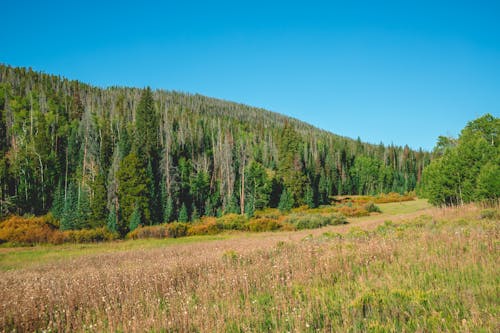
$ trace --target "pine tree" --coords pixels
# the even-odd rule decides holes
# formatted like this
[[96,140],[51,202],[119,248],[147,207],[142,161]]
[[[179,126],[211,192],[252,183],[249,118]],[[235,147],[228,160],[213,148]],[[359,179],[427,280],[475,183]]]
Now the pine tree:
[[104,173],[99,173],[95,180],[92,184],[93,197],[91,203],[92,216],[91,217],[91,227],[99,227],[103,226],[106,221],[107,213],[107,194],[104,177]]
[[297,132],[289,123],[286,123],[281,134],[279,144],[279,157],[278,174],[282,181],[284,186],[287,188],[295,203],[299,204],[303,198],[303,193],[307,179],[303,171],[303,164],[301,160],[302,143],[300,135]]
[[117,222],[117,216],[115,212],[115,209],[111,209],[108,215],[107,220],[107,229],[112,232],[115,233],[119,232],[118,231]]
[[141,225],[141,214],[140,210],[138,206],[136,206],[131,216],[130,215],[129,230],[132,231],[134,230]]
[[146,171],[135,153],[131,153],[121,161],[117,175],[119,187],[118,188],[118,196],[123,219],[129,221],[134,210],[136,207],[139,211],[144,223],[149,225],[150,219],[149,196],[148,190],[149,186],[149,180],[146,175]]
[[59,183],[54,194],[51,211],[52,215],[58,220],[59,220],[63,217],[65,204],[64,197],[64,192],[61,183]]
[[233,195],[230,199],[224,211],[225,214],[238,214],[240,213],[240,209],[238,205],[238,202],[236,198],[233,193]]
[[284,189],[281,195],[280,200],[278,207],[278,208],[282,213],[286,213],[290,212],[294,205],[294,201],[293,196],[289,193],[287,189]]
[[193,201],[192,208],[191,221],[195,221],[199,220],[200,216],[200,214],[199,214],[196,206]]
[[64,202],[64,208],[60,223],[60,230],[70,230],[78,228],[78,201],[76,189],[74,183],[70,183],[67,191],[66,198]]
[[158,123],[154,103],[153,96],[150,88],[148,87],[142,91],[142,92],[138,107],[137,106],[135,121],[135,138],[134,145],[138,156],[143,156],[150,160],[152,159],[154,152],[156,148]]
[[316,204],[314,198],[314,193],[312,187],[309,185],[308,184],[306,190],[305,194],[304,199],[305,204],[307,204],[309,208],[315,208],[316,206]]
[[163,210],[163,221],[166,222],[170,222],[173,220],[174,214],[174,208],[173,201],[171,196],[169,196],[166,200]]
[[245,213],[248,218],[254,217],[255,207],[254,201],[255,203],[254,197],[253,195],[249,195],[248,197],[247,195],[247,199],[245,203]]
[[181,222],[188,222],[189,220],[188,212],[185,204],[183,203],[179,212],[178,221]]

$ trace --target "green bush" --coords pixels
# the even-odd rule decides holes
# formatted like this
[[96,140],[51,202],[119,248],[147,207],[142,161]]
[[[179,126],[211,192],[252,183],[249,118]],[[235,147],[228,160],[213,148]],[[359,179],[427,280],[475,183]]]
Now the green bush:
[[364,209],[370,213],[374,212],[379,213],[381,213],[382,212],[379,206],[375,205],[372,201],[364,206]]
[[166,225],[166,236],[170,238],[175,238],[187,236],[188,226],[186,223],[181,222],[173,222]]
[[480,213],[480,218],[483,219],[492,219],[499,218],[500,216],[499,212],[495,209],[483,209]]
[[343,214],[333,214],[324,215],[318,214],[292,214],[287,218],[286,222],[291,224],[295,226],[297,230],[306,229],[313,229],[318,228],[329,225],[335,225],[348,223]]

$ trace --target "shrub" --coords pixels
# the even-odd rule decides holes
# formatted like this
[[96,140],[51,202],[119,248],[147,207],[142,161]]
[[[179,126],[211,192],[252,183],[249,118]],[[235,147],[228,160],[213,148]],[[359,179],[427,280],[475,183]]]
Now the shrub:
[[499,212],[495,209],[483,209],[480,213],[480,218],[483,219],[494,219],[499,217],[500,216]]
[[247,221],[247,220],[246,216],[232,213],[231,214],[227,214],[217,219],[217,226],[222,230],[243,230],[244,226]]
[[345,205],[347,206],[341,206],[337,208],[338,212],[345,216],[352,217],[356,217],[367,216],[370,214],[369,213],[365,208],[361,207],[355,207],[349,206]]
[[252,232],[256,232],[273,231],[281,229],[284,225],[278,221],[274,219],[264,218],[260,218],[258,219],[254,219],[250,221],[245,225],[245,229]]
[[203,217],[200,223],[194,224],[188,227],[187,235],[191,236],[196,235],[211,235],[219,233],[223,230],[218,227],[216,218],[212,217]]
[[379,195],[374,198],[375,203],[389,203],[396,202],[411,201],[415,199],[416,197],[415,192],[410,192],[403,195],[393,192],[392,192],[385,194],[383,193]]
[[310,229],[319,228],[328,225],[332,225],[343,224],[347,223],[344,215],[338,214],[332,214],[325,215],[315,214],[294,214],[290,215],[286,221],[287,222],[295,226],[298,230],[305,229]]
[[364,206],[364,209],[370,213],[374,212],[379,213],[381,213],[382,212],[380,208],[372,202],[368,203]]
[[96,242],[109,241],[118,238],[118,235],[109,231],[106,227],[102,227],[100,228],[91,229],[71,230],[63,231],[64,240],[65,242],[84,243]]
[[30,245],[41,243],[47,243],[56,236],[53,235],[61,231],[58,230],[58,222],[53,218],[51,214],[47,214],[46,216],[36,217],[27,217],[13,216],[0,223],[0,243],[9,242]]
[[167,237],[167,229],[165,225],[163,224],[164,225],[144,226],[146,227],[140,226],[127,234],[127,238],[132,239],[158,238],[163,238]]
[[183,237],[187,235],[188,226],[186,223],[180,222],[173,222],[166,225],[166,236],[170,238],[174,238]]

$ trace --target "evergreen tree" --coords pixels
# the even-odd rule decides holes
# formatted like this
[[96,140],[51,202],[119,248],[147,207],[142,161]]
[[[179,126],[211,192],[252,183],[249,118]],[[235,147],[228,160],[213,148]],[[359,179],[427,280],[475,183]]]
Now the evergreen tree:
[[315,208],[316,206],[316,204],[314,198],[314,193],[312,188],[309,184],[306,189],[304,200],[305,204],[307,204],[309,208]]
[[249,219],[250,218],[253,217],[255,212],[255,203],[254,196],[252,195],[248,195],[245,204],[245,213]]
[[278,207],[278,208],[282,213],[286,213],[290,212],[294,205],[294,201],[293,196],[289,193],[287,189],[284,189],[281,195],[280,200]]
[[107,229],[112,232],[115,233],[119,232],[118,231],[117,220],[117,216],[115,212],[115,209],[111,209],[108,215],[107,222]]
[[230,199],[224,211],[225,214],[239,214],[240,212],[240,210],[237,199],[233,194]]
[[192,208],[191,221],[195,221],[199,220],[200,216],[200,214],[199,214],[196,206],[193,201]]
[[185,204],[183,203],[179,212],[178,221],[181,222],[188,222],[189,220],[188,212]]
[[118,188],[118,196],[123,219],[129,222],[133,211],[137,208],[139,211],[142,219],[142,223],[146,224],[150,224],[149,192],[148,194],[149,180],[146,175],[146,171],[135,153],[131,153],[121,161],[117,175],[119,187]]
[[129,230],[132,231],[134,230],[141,225],[141,214],[140,210],[138,206],[136,206],[133,211],[132,215],[130,217],[129,226]]
[[279,149],[279,159],[278,172],[279,176],[282,180],[283,184],[287,189],[293,198],[294,203],[300,204],[303,199],[303,194],[306,181],[306,177],[303,171],[303,165],[301,160],[302,144],[300,136],[294,128],[288,123],[286,123],[280,136]]
[[163,210],[163,221],[166,222],[170,222],[173,220],[174,216],[174,208],[173,201],[171,196],[169,196],[166,200]]
[[78,218],[78,200],[76,190],[74,183],[70,183],[67,191],[66,198],[64,202],[64,208],[60,223],[60,230],[66,230],[77,229],[79,225]]
[[92,185],[93,197],[91,203],[92,216],[91,219],[91,227],[99,227],[104,226],[105,221],[108,214],[107,209],[107,193],[105,185],[104,173],[99,173]]
[[54,194],[51,211],[52,215],[58,220],[62,220],[61,219],[63,216],[65,207],[64,192],[61,183],[59,183]]
[[158,122],[155,109],[152,91],[149,87],[143,90],[140,99],[136,112],[135,123],[135,140],[134,145],[138,156],[144,156],[149,160],[153,159],[156,148],[158,133],[157,131],[158,127]]

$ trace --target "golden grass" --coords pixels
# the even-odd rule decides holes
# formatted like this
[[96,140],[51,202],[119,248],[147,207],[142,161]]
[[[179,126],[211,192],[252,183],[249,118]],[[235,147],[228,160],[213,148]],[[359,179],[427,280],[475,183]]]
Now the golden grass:
[[472,205],[461,208],[429,209],[423,215],[406,220],[405,216],[393,217],[393,223],[383,223],[375,217],[349,226],[333,226],[313,231],[254,234],[242,234],[228,239],[206,242],[180,243],[175,246],[142,248],[118,252],[93,253],[0,273],[0,330],[35,331],[47,330],[67,332],[80,331],[248,332],[269,331],[275,332],[358,331],[497,331],[500,324],[498,245],[500,230],[498,220],[478,219],[481,208]]

